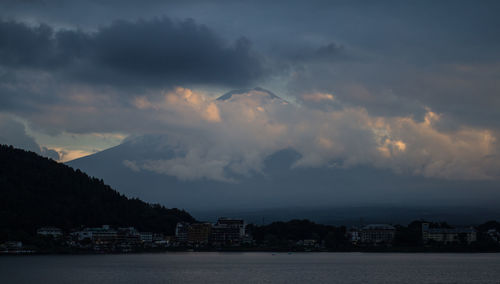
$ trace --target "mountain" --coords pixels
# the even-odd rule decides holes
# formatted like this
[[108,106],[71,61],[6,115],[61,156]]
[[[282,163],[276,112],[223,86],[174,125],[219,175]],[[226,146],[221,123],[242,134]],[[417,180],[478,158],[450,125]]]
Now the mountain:
[[[296,118],[291,114],[280,118],[279,114],[298,111],[293,106],[270,91],[258,87],[251,89],[233,90],[219,97],[214,103],[222,109],[241,113],[241,118],[251,130],[250,135],[241,135],[246,130],[230,123],[223,124],[219,129],[206,124],[202,129],[169,129],[162,134],[153,134],[131,137],[118,146],[66,163],[72,167],[80,169],[93,176],[104,179],[120,192],[129,196],[138,197],[149,202],[157,202],[169,207],[184,208],[197,213],[196,217],[200,219],[210,219],[225,212],[231,215],[250,216],[254,220],[264,212],[272,212],[270,218],[301,218],[293,212],[302,212],[314,220],[337,224],[347,219],[351,222],[367,215],[378,216],[376,220],[395,220],[390,216],[393,208],[413,208],[407,214],[397,210],[399,216],[406,215],[415,218],[433,208],[447,216],[457,213],[465,208],[497,208],[500,195],[497,182],[489,180],[479,181],[452,180],[419,176],[408,173],[396,173],[390,169],[361,164],[349,167],[342,166],[343,161],[329,161],[328,165],[303,167],[295,166],[302,156],[296,149],[273,146],[269,152],[261,151],[252,144],[267,143],[264,139],[253,140],[248,136],[271,135],[280,129],[280,120]],[[252,128],[254,121],[269,121]],[[293,214],[275,214],[277,209]],[[270,129],[261,129],[262,125],[273,125]],[[379,215],[376,208],[386,208],[379,210],[385,214]],[[268,112],[275,112],[278,116],[269,116]],[[314,214],[324,216],[320,219],[314,218]],[[348,208],[340,213],[336,208]],[[228,131],[223,131],[222,127],[230,127]],[[314,148],[313,136],[310,142]],[[357,143],[354,136],[352,143]]]
[[242,95],[247,94],[256,94],[254,93],[260,94],[270,99],[274,99],[284,101],[283,99],[276,95],[272,92],[268,90],[264,89],[260,87],[254,87],[256,88],[248,89],[243,89],[235,90],[228,92],[221,96],[217,98],[217,100],[222,101],[230,100],[234,96]]
[[177,221],[194,221],[193,217],[185,211],[176,209],[168,209],[160,205],[154,205],[146,203],[138,199],[130,199],[119,193],[104,183],[102,179],[92,178],[81,171],[40,156],[32,152],[16,149],[11,146],[0,145],[0,240],[5,238],[9,234],[33,234],[37,228],[44,226],[56,226],[65,229],[75,228],[82,225],[89,226],[99,226],[105,224],[120,226],[134,226],[143,231],[163,232],[169,234],[173,234]]
[[[409,207],[407,215],[414,219],[425,215],[431,208],[439,208],[431,212],[440,212],[449,217],[454,214],[474,214],[466,209],[482,203],[483,208],[495,208],[497,199],[488,199],[484,196],[500,196],[493,182],[484,181],[481,188],[477,188],[477,183],[426,178],[412,175],[396,174],[391,171],[364,166],[348,168],[325,167],[319,168],[295,168],[291,165],[300,158],[300,154],[292,149],[284,149],[272,154],[266,158],[261,172],[245,176],[230,175],[236,182],[217,181],[208,179],[190,180],[182,180],[173,176],[142,170],[136,171],[127,166],[124,161],[159,155],[166,159],[175,157],[174,151],[166,146],[162,148],[164,137],[149,135],[127,141],[120,145],[86,157],[71,161],[68,165],[81,169],[96,177],[103,178],[121,192],[129,196],[139,197],[145,200],[188,209],[194,213],[197,218],[213,220],[214,216],[226,214],[234,216],[251,217],[254,221],[266,216],[274,220],[300,218],[301,213],[311,219],[327,223],[338,224],[346,220],[352,223],[362,217],[377,216],[376,220],[400,220],[391,216],[392,212],[398,212],[397,216],[402,216],[402,208]],[[368,206],[370,210],[356,209]],[[343,213],[338,208],[346,208]],[[440,218],[437,213],[433,217]]]

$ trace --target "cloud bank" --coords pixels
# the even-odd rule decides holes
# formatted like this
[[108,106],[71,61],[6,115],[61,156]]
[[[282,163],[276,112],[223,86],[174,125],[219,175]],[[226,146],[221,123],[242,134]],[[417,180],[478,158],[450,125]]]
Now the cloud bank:
[[[417,121],[411,117],[384,117],[372,116],[363,108],[344,107],[337,110],[324,110],[286,103],[280,99],[274,99],[261,92],[256,91],[232,96],[229,100],[214,100],[194,91],[179,87],[174,91],[161,95],[155,103],[137,97],[134,102],[139,112],[148,112],[148,117],[161,125],[155,133],[162,133],[170,137],[163,141],[165,149],[177,149],[178,155],[170,159],[150,159],[142,161],[127,161],[134,170],[146,170],[176,176],[184,180],[204,178],[222,181],[234,181],[228,173],[245,176],[262,173],[264,160],[270,155],[280,150],[290,148],[295,150],[302,156],[292,167],[349,167],[364,165],[390,169],[398,173],[445,179],[488,180],[500,178],[499,148],[494,133],[486,129],[461,128],[453,131],[440,131],[436,126],[442,118],[431,110],[427,110],[423,121]],[[311,99],[331,100],[334,95],[328,94],[304,96]]]
[[0,21],[0,64],[9,68],[36,70],[56,73],[70,80],[99,84],[103,84],[152,85],[166,86],[174,84],[220,84],[230,86],[239,86],[248,84],[264,75],[265,71],[257,55],[251,52],[251,42],[243,37],[232,43],[226,42],[205,26],[197,24],[194,20],[173,21],[165,17],[148,20],[129,21],[121,20],[102,27],[93,32],[74,29],[55,29],[45,24],[30,26],[22,22],[10,21]]

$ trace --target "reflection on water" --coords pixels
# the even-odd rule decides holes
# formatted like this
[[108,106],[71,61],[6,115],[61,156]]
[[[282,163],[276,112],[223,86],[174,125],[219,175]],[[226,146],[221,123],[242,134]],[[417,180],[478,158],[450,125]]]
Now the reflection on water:
[[416,254],[360,253],[184,253],[166,253],[160,254],[104,255],[79,255],[69,256],[59,255],[37,256],[8,256],[0,257],[0,283],[186,283],[496,283],[500,283],[500,254]]

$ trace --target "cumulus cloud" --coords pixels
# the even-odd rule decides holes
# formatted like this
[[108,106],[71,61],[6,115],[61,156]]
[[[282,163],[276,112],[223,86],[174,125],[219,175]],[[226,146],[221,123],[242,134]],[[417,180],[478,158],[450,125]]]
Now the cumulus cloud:
[[[360,164],[391,169],[395,172],[428,177],[450,179],[500,179],[500,163],[491,158],[499,154],[495,135],[487,129],[461,128],[454,131],[442,132],[435,127],[442,117],[428,108],[423,121],[416,121],[411,117],[386,117],[372,116],[364,108],[350,107],[329,111],[286,103],[280,99],[273,98],[265,93],[251,90],[246,93],[240,93],[226,100],[214,100],[201,93],[183,88],[177,88],[175,92],[164,94],[162,100],[156,103],[135,100],[135,104],[140,110],[156,111],[156,119],[164,117],[164,133],[170,135],[164,146],[176,149],[180,154],[167,159],[154,159],[127,161],[128,166],[136,170],[146,170],[176,176],[184,181],[204,178],[222,181],[233,181],[234,174],[246,176],[262,172],[265,158],[279,150],[292,148],[302,156],[292,167],[319,167],[332,166],[349,168]],[[217,121],[211,120],[206,114],[209,105],[218,110]],[[328,93],[314,96],[329,99]]]
[[134,98],[134,105],[140,109],[148,109],[156,111],[160,114],[167,114],[171,115],[173,113],[178,116],[184,116],[184,121],[194,117],[200,118],[210,122],[220,122],[220,116],[218,107],[212,100],[201,94],[185,88],[177,87],[175,90],[167,92],[154,101],[152,101],[144,96]]

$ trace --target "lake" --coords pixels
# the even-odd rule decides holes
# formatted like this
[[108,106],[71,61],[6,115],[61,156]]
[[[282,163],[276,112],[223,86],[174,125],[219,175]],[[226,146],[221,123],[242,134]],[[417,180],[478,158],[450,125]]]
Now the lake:
[[182,253],[137,254],[119,255],[56,255],[4,256],[0,257],[0,283],[178,283],[495,283],[500,284],[500,254],[465,254],[425,253],[419,254],[397,253],[239,253],[186,252]]

